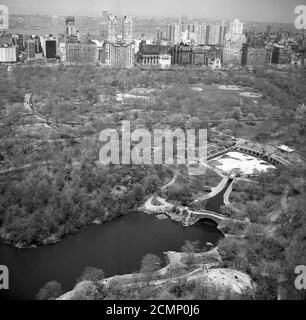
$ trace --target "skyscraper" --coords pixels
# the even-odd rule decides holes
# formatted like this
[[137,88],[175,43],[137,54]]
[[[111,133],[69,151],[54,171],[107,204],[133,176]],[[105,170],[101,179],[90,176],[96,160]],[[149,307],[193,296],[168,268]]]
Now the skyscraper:
[[167,37],[169,41],[173,45],[179,44],[181,39],[181,34],[180,25],[175,24],[173,25],[168,25]]
[[105,42],[107,43],[104,43],[105,57],[105,64],[111,67],[119,67],[132,68],[134,65],[134,49],[133,44],[129,43],[131,44],[120,42],[113,43],[109,42]]
[[16,46],[10,46],[8,47],[0,47],[0,62],[8,63],[15,62],[17,61]]
[[9,12],[7,7],[2,5],[0,5],[0,32],[8,30],[9,26]]
[[29,40],[26,40],[26,49],[27,59],[30,60],[35,59],[35,52],[36,54],[35,45],[35,40],[31,39],[27,39]]
[[77,35],[77,31],[75,25],[75,17],[69,16],[70,17],[66,17],[66,35],[70,37],[71,36],[75,36]]
[[218,45],[220,40],[220,25],[210,25],[209,27],[209,31],[208,44],[211,45]]
[[56,37],[49,35],[45,35],[47,36],[42,36],[40,37],[40,41],[42,49],[43,54],[46,59],[53,59],[56,57],[57,49],[57,41]]
[[225,27],[225,22],[222,22],[222,25],[220,27],[219,44],[222,45],[224,43],[225,37],[227,30],[226,25]]
[[92,42],[87,42],[89,43],[66,43],[65,48],[65,62],[69,64],[86,64],[91,63],[93,64],[97,62],[97,46],[96,44]]
[[201,25],[196,25],[195,36],[195,40],[196,44],[201,45],[206,45],[207,43],[207,25],[205,24]]
[[108,19],[108,41],[111,42],[116,42],[118,37],[118,21],[117,17],[112,14],[109,14]]
[[227,32],[226,34],[224,43],[223,58],[223,63],[226,65],[241,65],[242,59],[242,48],[244,43],[246,43],[246,37],[243,33],[243,23],[241,22],[237,19],[235,19],[230,25],[228,34]]
[[122,24],[122,40],[127,43],[131,43],[133,40],[133,20],[131,16],[124,16]]
[[239,22],[241,21],[239,19],[235,19],[234,21],[230,23],[229,29],[229,33],[232,35],[242,35],[243,33],[243,22]]
[[46,59],[54,59],[56,57],[57,51],[57,43],[55,39],[48,39],[50,40],[46,40],[45,44],[46,48],[46,52],[45,55]]
[[188,20],[187,16],[183,15],[180,19],[180,21],[181,31],[183,32],[187,29],[188,25]]

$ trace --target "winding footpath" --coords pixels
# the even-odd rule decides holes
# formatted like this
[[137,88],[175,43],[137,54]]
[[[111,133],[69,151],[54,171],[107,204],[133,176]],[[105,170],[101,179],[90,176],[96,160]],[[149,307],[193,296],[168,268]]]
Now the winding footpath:
[[[191,216],[199,218],[207,218],[212,220],[218,223],[223,220],[227,219],[227,217],[223,215],[219,214],[215,212],[205,210],[199,211],[192,210],[186,207],[180,206],[175,206],[163,198],[155,195],[153,195],[148,199],[140,209],[150,214],[164,214],[171,215],[172,220],[177,220],[176,213],[172,214],[170,213],[174,207],[178,208],[182,212],[186,209],[188,213],[188,217],[184,223],[186,226],[190,225]],[[205,200],[211,199],[219,193],[223,191],[226,186],[228,181],[228,177],[224,176],[222,180],[218,185],[218,186],[214,188],[210,194],[205,196]],[[171,181],[162,187],[161,190],[164,190],[175,183],[178,175],[176,171]],[[154,199],[156,201],[160,204],[155,206],[153,203]]]
[[39,121],[43,122],[43,124],[46,128],[50,129],[55,132],[59,134],[65,134],[61,131],[60,131],[49,125],[50,122],[51,124],[51,121],[45,117],[41,115],[36,111],[34,107],[33,102],[31,102],[32,97],[32,93],[27,93],[25,96],[24,102],[24,106],[26,110],[36,117]]

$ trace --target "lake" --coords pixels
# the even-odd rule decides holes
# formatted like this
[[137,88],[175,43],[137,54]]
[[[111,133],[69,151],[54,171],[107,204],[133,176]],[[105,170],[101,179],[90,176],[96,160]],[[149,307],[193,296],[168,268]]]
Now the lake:
[[129,273],[139,270],[142,257],[148,253],[153,253],[163,257],[163,251],[179,251],[185,240],[200,241],[204,246],[207,241],[215,245],[223,236],[215,224],[203,220],[192,226],[187,228],[168,219],[162,221],[153,216],[142,213],[136,212],[99,226],[95,225],[82,228],[77,234],[67,236],[60,242],[54,245],[46,246],[41,246],[36,249],[20,250],[4,245],[0,245],[0,264],[8,266],[10,273],[9,282],[11,290],[0,290],[0,299],[33,299],[41,287],[47,282],[53,280],[60,282],[64,291],[70,291],[74,286],[77,279],[86,266],[91,266],[103,269],[108,277],[113,275]]

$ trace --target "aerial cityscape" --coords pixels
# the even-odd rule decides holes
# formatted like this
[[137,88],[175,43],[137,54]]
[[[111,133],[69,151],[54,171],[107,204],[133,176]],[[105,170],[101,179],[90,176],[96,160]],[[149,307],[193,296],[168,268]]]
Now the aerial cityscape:
[[[148,4],[147,10],[138,0],[128,2],[114,1],[54,1],[54,5],[32,0],[25,6],[21,0],[0,1],[0,300],[306,300],[306,66],[306,5],[298,1],[251,0],[209,1],[192,0],[184,12],[184,1]],[[114,308],[109,314],[125,311]]]

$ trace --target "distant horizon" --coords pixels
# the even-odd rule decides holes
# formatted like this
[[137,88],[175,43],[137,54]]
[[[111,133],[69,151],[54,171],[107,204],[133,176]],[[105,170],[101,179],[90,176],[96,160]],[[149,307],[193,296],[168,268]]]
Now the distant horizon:
[[[265,24],[289,25],[294,25],[294,22],[289,22],[267,21],[255,21],[242,19],[238,17],[231,19],[211,18],[203,16],[204,17],[196,17],[188,16],[188,19],[195,20],[213,20],[218,21],[216,20],[223,21],[221,20],[229,21],[233,21],[234,19],[238,19],[244,23]],[[56,14],[35,12],[31,13],[25,13],[17,12],[11,13],[10,11],[10,16],[44,16],[53,17],[53,16],[66,18],[64,17],[71,16],[78,17],[101,18],[102,20],[102,13],[101,11],[101,15],[92,15],[88,14],[84,15],[80,14]],[[165,19],[175,19],[179,20],[180,17],[174,16],[164,16],[144,15],[129,15],[135,18],[153,18],[158,19],[156,18]],[[126,15],[124,14],[120,14],[118,17]],[[112,10],[107,12],[112,13]]]
[[11,15],[29,15],[68,16],[101,17],[103,9],[116,14],[121,15],[125,14],[137,17],[158,18],[178,18],[184,15],[192,19],[225,20],[229,21],[237,18],[244,22],[285,24],[293,24],[296,16],[294,10],[296,6],[305,4],[305,0],[201,0],[192,0],[188,3],[183,0],[168,0],[166,3],[162,0],[155,0],[154,3],[146,0],[53,0],[51,6],[49,1],[43,0],[27,0],[25,4],[22,0],[0,0],[0,4],[6,5],[9,9]]

